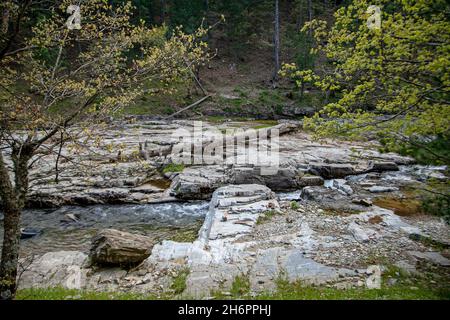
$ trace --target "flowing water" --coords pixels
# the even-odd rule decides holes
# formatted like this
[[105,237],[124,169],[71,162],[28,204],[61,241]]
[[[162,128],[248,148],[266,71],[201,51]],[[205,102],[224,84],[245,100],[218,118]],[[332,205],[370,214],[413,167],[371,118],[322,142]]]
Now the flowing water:
[[[37,236],[21,240],[21,255],[41,254],[47,252],[77,250],[87,252],[89,251],[92,236],[100,229],[112,228],[148,236],[158,241],[166,240],[185,241],[193,241],[197,236],[198,231],[201,226],[208,209],[208,201],[200,202],[152,204],[140,205],[101,205],[84,207],[68,206],[56,209],[25,210],[22,215],[21,228],[34,229],[40,232]],[[0,230],[0,244],[3,238],[3,226]]]

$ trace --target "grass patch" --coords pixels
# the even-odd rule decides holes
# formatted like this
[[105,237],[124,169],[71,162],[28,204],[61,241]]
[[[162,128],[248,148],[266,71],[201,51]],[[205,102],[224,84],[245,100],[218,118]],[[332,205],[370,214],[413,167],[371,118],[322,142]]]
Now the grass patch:
[[203,221],[199,221],[199,222],[186,229],[186,227],[174,229],[169,239],[170,240],[177,242],[193,242],[198,238],[198,234],[199,230],[203,224]]
[[[382,285],[380,289],[369,289],[363,287],[344,289],[339,289],[331,287],[317,286],[309,286],[304,284],[299,281],[293,282],[289,282],[285,273],[281,273],[276,280],[277,287],[275,292],[267,293],[263,293],[255,297],[255,299],[262,300],[360,300],[450,300],[450,287],[445,282],[441,285],[430,286],[430,278],[421,278],[409,276],[399,268],[394,266],[390,266],[383,272],[382,279]],[[394,285],[388,285],[387,279],[394,278],[398,280]]]
[[157,297],[153,295],[147,295],[132,293],[110,292],[99,292],[70,289],[66,289],[61,287],[55,287],[53,288],[34,288],[18,290],[15,300],[153,300]]
[[182,268],[184,269],[179,270],[176,276],[173,277],[171,286],[169,287],[173,290],[174,294],[179,294],[183,293],[187,286],[186,283],[187,278],[190,272],[191,271],[187,268]]
[[236,276],[233,281],[230,292],[232,297],[235,298],[248,297],[248,296],[250,292],[250,280],[248,276],[246,275],[239,275],[241,276]]
[[280,214],[276,211],[274,210],[270,210],[261,214],[258,218],[256,224],[262,224],[271,220],[274,216]]
[[296,210],[300,207],[297,201],[291,201],[290,203],[290,207],[292,210]]
[[[410,276],[395,266],[391,266],[383,271],[381,289],[368,289],[364,287],[345,289],[339,289],[331,287],[306,285],[300,281],[289,282],[285,273],[281,273],[276,280],[276,288],[274,292],[264,292],[252,297],[250,290],[250,278],[246,275],[235,276],[229,294],[219,290],[211,293],[215,299],[243,299],[266,300],[450,300],[450,289],[447,276],[443,275],[432,275]],[[183,293],[186,288],[186,279],[190,272],[187,268],[179,270],[171,285],[172,292],[160,295],[114,292],[101,292],[65,289],[60,287],[41,289],[25,289],[17,291],[16,300],[139,300],[172,299],[179,298],[179,294]],[[389,284],[388,279],[398,280],[393,284]],[[182,296],[185,300],[190,298]]]
[[185,166],[184,164],[176,164],[173,163],[169,164],[163,168],[163,173],[176,172],[182,172],[184,170]]
[[275,293],[267,293],[256,296],[256,299],[261,300],[350,300],[399,300],[446,300],[450,299],[450,291],[437,289],[436,290],[424,287],[401,285],[402,284],[391,286],[383,287],[379,289],[355,288],[343,290],[334,288],[305,286],[298,282],[296,283],[283,282],[278,284],[277,289]]

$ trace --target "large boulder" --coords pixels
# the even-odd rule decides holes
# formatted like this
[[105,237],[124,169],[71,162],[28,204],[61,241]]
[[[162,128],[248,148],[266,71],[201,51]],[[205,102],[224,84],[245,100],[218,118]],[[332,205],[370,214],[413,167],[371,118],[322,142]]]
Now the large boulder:
[[150,254],[154,244],[154,240],[148,237],[129,233],[113,229],[103,229],[92,240],[92,245],[89,256],[93,264],[102,265],[131,265],[140,263],[147,258]]
[[256,184],[265,185],[272,190],[277,191],[284,191],[293,190],[298,188],[298,181],[297,170],[293,167],[288,167],[280,168],[273,174],[264,174],[263,169],[265,168],[256,166],[254,167],[235,167],[233,170],[233,174],[231,180],[232,183],[237,185],[242,184]]

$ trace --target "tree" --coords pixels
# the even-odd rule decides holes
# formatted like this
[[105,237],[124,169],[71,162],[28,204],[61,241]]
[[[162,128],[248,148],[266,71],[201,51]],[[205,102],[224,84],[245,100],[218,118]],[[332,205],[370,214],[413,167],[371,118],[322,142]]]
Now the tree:
[[275,0],[274,26],[274,73],[273,80],[274,86],[278,79],[278,73],[280,69],[280,23],[279,4],[279,0]]
[[[309,81],[329,95],[331,101],[320,112],[305,122],[306,126],[315,130],[320,135],[346,134],[350,137],[363,137],[369,133],[380,138],[389,150],[394,150],[402,143],[425,146],[427,139],[448,139],[450,132],[450,98],[449,94],[450,78],[450,24],[448,16],[450,8],[449,3],[443,0],[421,1],[376,1],[380,9],[381,28],[373,28],[371,23],[378,11],[377,7],[368,8],[374,3],[366,0],[355,0],[349,5],[336,10],[334,25],[328,30],[326,21],[314,20],[304,26],[304,31],[312,27],[317,46],[316,51],[326,56],[330,66],[312,75],[312,70],[308,73],[300,74],[291,69],[290,75],[295,76],[297,81]],[[443,162],[448,163],[449,157],[429,150]]]
[[[163,93],[173,92],[173,84],[185,81],[191,76],[190,68],[202,63],[208,58],[206,43],[196,40],[204,36],[206,30],[200,29],[192,35],[185,34],[177,27],[169,38],[165,27],[147,28],[143,22],[136,25],[131,23],[130,14],[132,7],[129,3],[112,7],[106,0],[89,0],[81,4],[81,27],[68,23],[66,11],[72,1],[61,0],[51,10],[51,14],[35,25],[20,47],[16,49],[20,26],[32,1],[6,1],[0,9],[9,7],[9,18],[16,22],[9,35],[2,35],[0,62],[0,193],[4,215],[4,235],[0,268],[0,298],[9,300],[15,295],[20,233],[20,214],[26,203],[29,181],[29,169],[42,157],[53,156],[62,143],[75,142],[83,135],[88,135],[92,127],[102,123],[106,117],[116,112],[144,93],[144,84],[159,84]],[[77,11],[73,8],[68,12],[73,16]]]

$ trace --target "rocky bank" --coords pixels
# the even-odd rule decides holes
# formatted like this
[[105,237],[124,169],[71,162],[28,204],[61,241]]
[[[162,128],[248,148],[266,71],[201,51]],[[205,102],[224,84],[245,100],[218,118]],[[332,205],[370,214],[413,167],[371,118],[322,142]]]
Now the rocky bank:
[[[301,280],[306,283],[330,285],[338,287],[365,286],[369,265],[394,265],[410,273],[422,272],[423,264],[448,275],[449,260],[450,228],[441,218],[417,213],[400,216],[396,208],[384,205],[382,200],[388,198],[408,200],[408,190],[424,187],[429,179],[446,181],[446,168],[415,165],[413,159],[390,153],[378,153],[376,142],[313,141],[309,135],[302,131],[299,123],[282,123],[279,145],[279,168],[275,174],[264,174],[264,167],[256,165],[237,165],[227,159],[222,164],[185,166],[180,173],[164,170],[173,160],[171,150],[179,141],[170,137],[174,129],[192,130],[192,121],[160,122],[118,124],[104,134],[104,139],[123,143],[123,149],[118,158],[105,151],[102,157],[79,155],[78,161],[90,166],[89,172],[68,168],[63,171],[58,186],[38,174],[29,201],[29,205],[58,206],[70,204],[141,203],[203,199],[210,201],[209,209],[195,242],[162,241],[157,243],[148,243],[139,237],[126,240],[109,242],[112,247],[119,246],[117,251],[100,250],[97,237],[90,252],[68,251],[47,253],[32,260],[23,257],[20,288],[57,286],[93,290],[124,290],[160,294],[171,290],[172,280],[180,270],[189,270],[184,295],[207,298],[216,291],[227,292],[236,276],[248,277],[253,293],[274,289],[280,275],[291,281]],[[230,122],[220,125],[219,130],[257,126],[252,123]],[[133,265],[125,266],[117,255],[133,257]],[[114,252],[114,259],[108,259],[109,252]],[[101,261],[112,262],[105,266]]]

